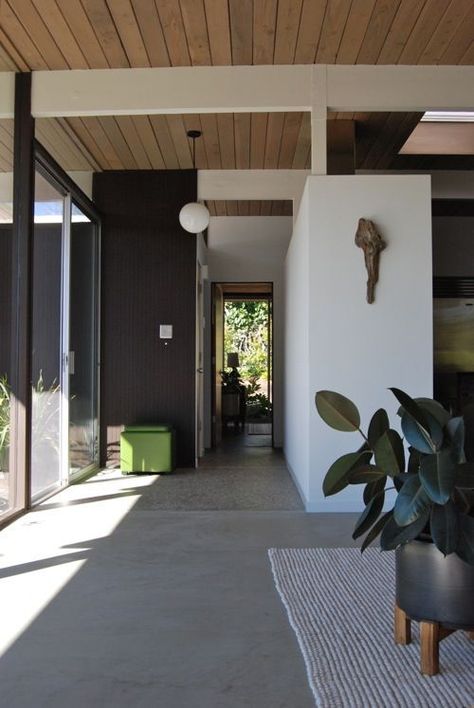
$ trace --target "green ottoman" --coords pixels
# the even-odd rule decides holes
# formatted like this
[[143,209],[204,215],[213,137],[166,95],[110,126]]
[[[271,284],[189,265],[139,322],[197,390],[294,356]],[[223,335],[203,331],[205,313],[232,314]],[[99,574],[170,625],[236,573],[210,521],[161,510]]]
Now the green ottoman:
[[123,474],[138,473],[168,473],[174,471],[174,456],[175,434],[174,429],[167,425],[138,425],[134,426],[127,426],[120,436],[120,466]]

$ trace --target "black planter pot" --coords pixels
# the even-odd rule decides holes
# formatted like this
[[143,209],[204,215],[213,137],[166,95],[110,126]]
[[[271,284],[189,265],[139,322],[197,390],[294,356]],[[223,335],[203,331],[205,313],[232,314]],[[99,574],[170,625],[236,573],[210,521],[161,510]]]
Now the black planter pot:
[[457,629],[474,629],[474,567],[466,563],[454,554],[444,557],[432,542],[416,540],[402,546],[396,550],[396,603],[412,620],[428,620],[440,623],[447,627]]

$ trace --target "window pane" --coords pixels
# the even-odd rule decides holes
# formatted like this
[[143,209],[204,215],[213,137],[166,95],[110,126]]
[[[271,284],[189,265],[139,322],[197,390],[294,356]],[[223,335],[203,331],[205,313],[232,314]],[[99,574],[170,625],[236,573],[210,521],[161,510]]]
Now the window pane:
[[97,289],[96,267],[97,243],[97,226],[73,203],[72,210],[70,254],[70,341],[69,364],[69,389],[70,399],[69,418],[70,472],[72,476],[92,464],[98,462],[97,405],[97,349],[96,336],[97,332],[96,319]]
[[32,361],[32,428],[31,495],[34,500],[53,490],[61,484],[61,358],[62,240],[64,197],[36,171],[35,181],[34,239],[33,258],[33,338]]
[[16,481],[9,474],[10,431],[11,342],[12,320],[12,284],[11,277],[12,255],[13,178],[13,120],[0,120],[0,517],[16,509]]

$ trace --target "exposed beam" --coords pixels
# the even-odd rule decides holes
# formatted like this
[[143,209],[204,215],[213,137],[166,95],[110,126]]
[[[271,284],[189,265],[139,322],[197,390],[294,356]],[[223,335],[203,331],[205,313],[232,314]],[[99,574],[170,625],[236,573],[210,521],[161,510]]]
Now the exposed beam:
[[328,109],[341,112],[372,112],[444,110],[474,110],[474,66],[367,66],[327,65]]
[[297,214],[306,179],[309,174],[309,170],[198,170],[198,199],[207,200],[293,200],[293,215]]
[[311,66],[287,66],[182,67],[139,69],[90,70],[68,71],[39,71],[34,73],[32,102],[34,117],[112,115],[166,114],[196,113],[305,111],[310,108]]
[[314,67],[312,75],[312,90],[311,95],[312,99],[311,114],[311,174],[322,175],[327,174],[327,116],[328,108],[327,101],[328,97],[327,74],[327,65],[320,65]]
[[[145,114],[304,111],[311,111],[315,105],[313,84],[324,69],[327,76],[327,110],[347,112],[448,110],[472,110],[474,100],[474,66],[429,66],[269,65],[262,66],[176,67],[168,68],[52,71],[33,72],[32,110],[35,117]],[[9,87],[9,74],[3,74],[2,80]]]

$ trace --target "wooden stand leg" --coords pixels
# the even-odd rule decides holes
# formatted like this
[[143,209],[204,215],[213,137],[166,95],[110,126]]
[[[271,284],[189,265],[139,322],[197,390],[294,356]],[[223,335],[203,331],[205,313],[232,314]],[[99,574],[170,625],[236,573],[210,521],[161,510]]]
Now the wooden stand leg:
[[394,638],[396,644],[406,645],[411,643],[411,623],[410,619],[404,611],[395,604],[394,619]]
[[439,673],[439,651],[440,629],[439,623],[423,621],[420,624],[421,659],[420,669],[422,674],[432,676]]

